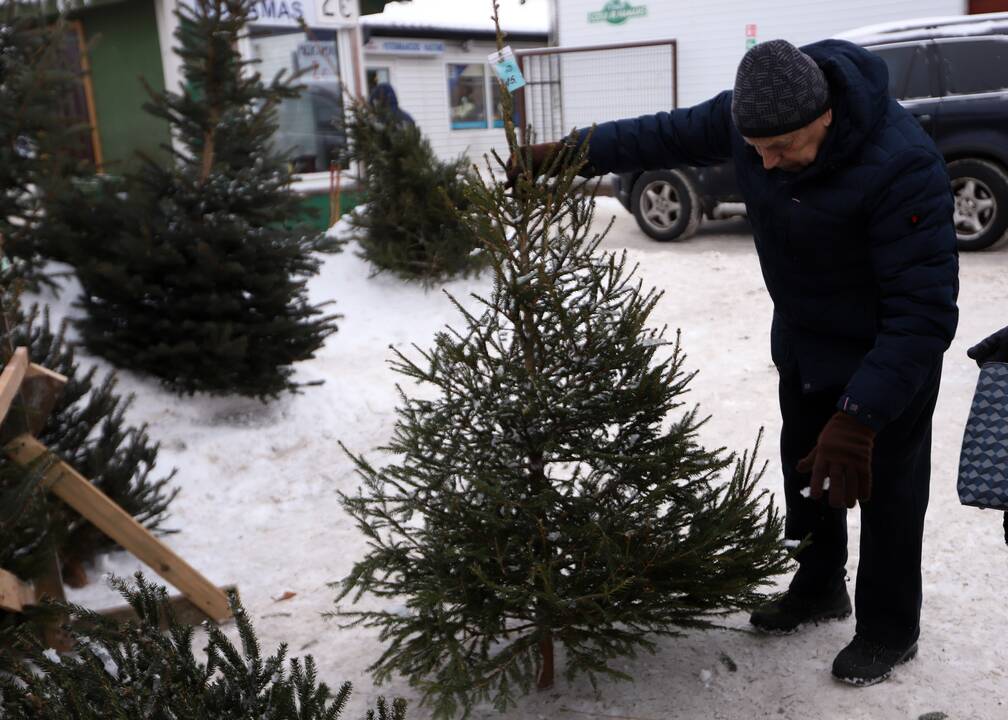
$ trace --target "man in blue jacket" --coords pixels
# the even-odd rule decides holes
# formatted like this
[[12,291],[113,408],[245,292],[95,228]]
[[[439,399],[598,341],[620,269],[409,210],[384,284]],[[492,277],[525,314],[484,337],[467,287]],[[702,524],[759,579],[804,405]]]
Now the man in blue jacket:
[[[942,356],[952,340],[957,323],[957,259],[952,197],[943,159],[915,119],[888,95],[888,70],[882,60],[856,45],[832,39],[799,49],[780,39],[752,47],[740,63],[734,88],[694,107],[601,124],[592,133],[585,176],[683,165],[704,166],[732,160],[748,212],[765,282],[774,304],[770,352],[779,372],[779,398],[782,417],[781,449],[789,540],[812,539],[798,556],[799,567],[785,596],[751,614],[753,625],[773,634],[793,632],[806,622],[845,617],[852,611],[845,583],[847,552],[846,510],[861,501],[862,524],[855,598],[856,636],[834,659],[833,676],[856,685],[874,684],[890,676],[894,666],[915,657],[919,633],[922,535],[929,490],[932,417],[939,388]],[[511,179],[529,183],[556,146],[529,147],[532,171]]]

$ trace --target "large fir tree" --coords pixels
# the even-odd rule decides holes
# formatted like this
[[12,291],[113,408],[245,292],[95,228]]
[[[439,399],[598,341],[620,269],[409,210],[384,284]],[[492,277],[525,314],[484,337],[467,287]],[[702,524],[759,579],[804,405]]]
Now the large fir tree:
[[65,95],[72,91],[76,78],[62,65],[66,28],[60,20],[47,17],[40,2],[0,0],[0,242],[7,257],[16,267],[19,276],[33,282],[45,279],[41,265],[45,251],[42,241],[46,196],[56,191],[74,174],[84,169],[71,150],[86,128],[70,125],[59,111]]
[[644,288],[622,255],[599,252],[600,235],[590,232],[594,200],[580,194],[576,171],[584,164],[584,151],[563,150],[548,169],[554,180],[536,184],[509,122],[506,135],[523,171],[511,196],[498,184],[480,182],[470,194],[475,212],[492,219],[494,228],[484,238],[494,271],[493,288],[473,312],[458,305],[462,327],[437,333],[433,349],[414,359],[396,351],[396,370],[436,391],[403,399],[392,440],[384,449],[398,458],[383,468],[353,454],[364,488],[342,500],[368,538],[370,549],[340,584],[339,598],[394,597],[401,608],[338,613],[380,631],[387,648],[371,668],[379,681],[401,673],[417,686],[437,717],[449,717],[487,699],[504,710],[518,692],[553,684],[555,645],[564,649],[567,675],[628,677],[610,661],[654,646],[654,637],[708,624],[712,616],[759,602],[758,588],[787,567],[780,518],[755,489],[754,456],[704,450],[696,436],[702,421],[696,409],[680,410],[689,379],[679,345],[646,324],[661,294]]
[[[138,617],[135,621],[117,624],[79,607],[71,608],[73,651],[61,657],[26,632],[14,637],[11,644],[17,655],[0,650],[0,717],[11,720],[107,720],[111,718],[163,720],[336,720],[341,716],[351,692],[350,683],[345,683],[334,693],[317,675],[313,657],[287,659],[287,646],[281,645],[274,654],[264,658],[249,617],[235,597],[231,600],[241,645],[237,648],[217,626],[208,624],[205,660],[193,652],[194,630],[175,621],[164,587],[151,585],[138,573],[133,584],[113,580]],[[405,720],[405,702],[399,699],[390,704],[380,697],[376,709],[368,710],[368,720]],[[167,633],[161,631],[162,617],[167,620]]]
[[456,276],[476,272],[487,264],[480,237],[484,234],[485,222],[471,215],[472,205],[464,190],[474,176],[464,156],[444,163],[435,154],[429,142],[412,122],[403,120],[398,109],[380,100],[372,103],[356,102],[352,104],[348,126],[353,158],[359,162],[362,171],[361,185],[368,203],[351,216],[363,256],[379,272],[388,272],[407,280],[416,280],[428,285]]
[[[308,302],[305,283],[320,265],[315,251],[335,248],[334,243],[296,219],[304,216],[303,200],[291,190],[292,177],[286,158],[272,148],[279,102],[301,91],[283,72],[266,82],[237,49],[255,0],[196,0],[178,5],[179,26],[176,35],[186,85],[184,91],[153,95],[147,111],[169,122],[177,145],[170,149],[173,161],[165,164],[145,157],[141,168],[128,180],[121,218],[110,218],[109,233],[92,229],[77,240],[73,258],[84,290],[82,302],[87,315],[81,326],[83,341],[91,350],[120,366],[153,374],[176,391],[185,392],[235,393],[266,398],[295,387],[291,365],[312,355],[335,329],[334,318]],[[114,195],[102,192],[103,203],[114,204]]]

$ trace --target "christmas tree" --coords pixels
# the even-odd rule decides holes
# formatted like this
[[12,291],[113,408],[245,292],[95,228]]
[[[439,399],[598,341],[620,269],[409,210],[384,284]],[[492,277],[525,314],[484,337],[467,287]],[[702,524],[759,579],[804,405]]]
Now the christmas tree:
[[397,106],[380,96],[372,103],[356,102],[352,104],[349,131],[354,157],[362,167],[361,186],[368,201],[364,208],[351,216],[351,220],[358,229],[357,238],[364,258],[379,272],[388,272],[407,280],[416,280],[429,285],[457,276],[477,272],[486,262],[480,238],[486,224],[475,217],[463,218],[471,213],[471,203],[464,191],[473,176],[464,157],[442,163],[436,156],[429,142],[411,120],[405,120]]
[[[81,370],[72,345],[65,338],[65,323],[53,330],[47,312],[34,305],[24,312],[18,304],[18,282],[0,288],[0,372],[19,346],[27,347],[31,360],[68,378],[38,439],[61,458],[73,466],[140,523],[152,530],[162,529],[169,505],[178,491],[169,487],[174,472],[156,478],[154,474],[159,447],[149,439],[146,428],[127,425],[124,415],[133,399],[118,396],[114,374],[98,379],[95,369]],[[55,547],[70,581],[82,581],[81,565],[115,544],[69,507],[44,493],[23,491],[26,472],[0,454],[0,489],[23,499],[27,506],[0,526],[0,566],[25,578],[34,577],[47,549]]]
[[[248,720],[255,717],[273,720],[335,720],[341,716],[351,692],[350,683],[344,683],[335,693],[318,679],[313,657],[287,659],[287,646],[281,645],[273,655],[263,657],[251,620],[235,597],[231,600],[241,648],[237,648],[216,625],[207,625],[206,661],[192,652],[194,630],[175,621],[164,587],[151,585],[138,573],[133,584],[112,580],[136,613],[137,620],[118,624],[78,607],[71,608],[71,634],[76,643],[71,653],[61,657],[26,633],[16,637],[16,649],[23,657],[0,653],[0,716],[14,720],[105,720],[109,718],[144,718],[148,720]],[[390,704],[379,698],[377,711],[368,711],[368,719],[405,720],[405,702],[399,699]],[[161,618],[167,619],[168,632],[161,632]]]
[[[255,0],[198,0],[178,5],[179,26],[176,33],[186,86],[183,91],[154,94],[146,110],[170,123],[178,147],[170,148],[174,162],[162,164],[145,157],[141,168],[127,181],[127,199],[119,215],[81,235],[71,256],[83,287],[82,304],[88,315],[80,327],[86,347],[122,367],[150,373],[178,392],[234,393],[265,398],[296,387],[291,364],[309,358],[336,329],[334,318],[307,300],[306,281],[320,266],[316,251],[336,249],[334,243],[295,219],[304,216],[302,201],[291,189],[292,176],[286,158],[272,148],[280,101],[296,96],[301,89],[282,73],[267,82],[241,57],[238,47],[255,4]],[[102,192],[102,203],[114,204],[113,195]]]
[[61,65],[66,27],[60,20],[51,21],[38,3],[0,0],[0,237],[6,256],[15,265],[19,276],[33,283],[46,279],[41,267],[45,249],[41,241],[46,214],[45,205],[48,194],[58,192],[74,173],[83,172],[83,166],[71,150],[86,128],[69,124],[59,111],[62,101],[73,90],[74,76]]
[[[396,351],[395,370],[434,391],[403,399],[392,440],[384,449],[398,459],[382,468],[352,454],[364,486],[356,496],[343,496],[344,506],[368,537],[370,549],[340,584],[339,599],[368,595],[392,599],[402,608],[337,612],[352,623],[378,628],[387,648],[371,668],[379,682],[400,673],[419,689],[437,718],[469,713],[476,702],[489,701],[503,711],[517,693],[553,685],[555,646],[563,647],[567,676],[629,678],[610,661],[655,647],[654,637],[710,624],[710,617],[760,602],[758,588],[787,567],[780,517],[756,490],[755,452],[739,457],[702,448],[696,434],[703,421],[697,411],[681,409],[689,380],[679,342],[646,325],[661,293],[644,289],[624,255],[598,252],[602,236],[591,231],[594,200],[579,193],[578,169],[585,163],[585,148],[564,147],[546,169],[552,180],[537,184],[509,121],[505,133],[522,171],[511,196],[501,184],[478,182],[470,194],[475,212],[494,221],[484,239],[494,272],[493,290],[471,311],[456,302],[463,323],[437,334],[433,348],[416,360]],[[511,117],[510,98],[504,97],[505,118]]]

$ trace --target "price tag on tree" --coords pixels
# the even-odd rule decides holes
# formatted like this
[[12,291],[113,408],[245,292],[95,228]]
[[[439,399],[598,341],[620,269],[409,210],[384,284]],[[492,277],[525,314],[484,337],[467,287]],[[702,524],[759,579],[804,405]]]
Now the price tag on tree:
[[499,51],[492,53],[488,56],[489,63],[493,66],[498,77],[510,93],[522,88],[526,83],[510,46],[506,46]]

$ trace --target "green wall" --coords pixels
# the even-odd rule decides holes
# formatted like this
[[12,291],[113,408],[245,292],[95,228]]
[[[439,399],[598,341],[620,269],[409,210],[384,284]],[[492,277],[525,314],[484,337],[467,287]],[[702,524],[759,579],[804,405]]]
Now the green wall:
[[83,10],[80,16],[89,47],[93,92],[105,171],[114,174],[121,172],[132,163],[134,150],[140,150],[152,156],[164,156],[160,145],[169,141],[168,124],[142,111],[142,104],[149,98],[139,79],[143,76],[156,92],[164,89],[163,71],[154,9],[152,0],[130,0]]
[[[304,219],[312,226],[321,230],[329,227],[328,221],[330,214],[330,199],[328,194],[305,195],[304,204],[306,211]],[[340,197],[340,211],[341,215],[364,201],[363,195],[360,191],[344,190]]]

